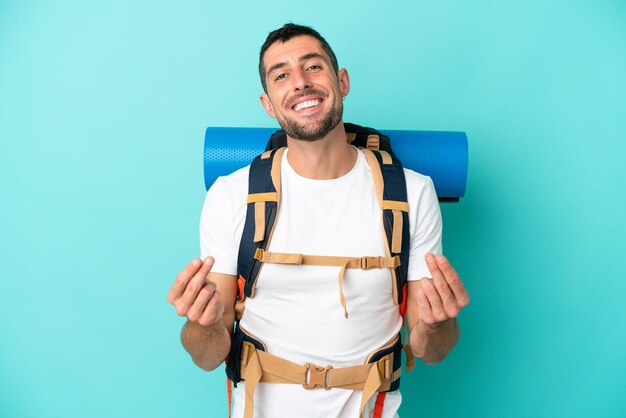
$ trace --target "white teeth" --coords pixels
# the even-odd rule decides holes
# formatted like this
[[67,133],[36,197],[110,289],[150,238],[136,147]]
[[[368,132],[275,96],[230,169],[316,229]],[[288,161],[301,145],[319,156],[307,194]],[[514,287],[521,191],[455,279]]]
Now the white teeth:
[[312,107],[317,105],[318,103],[319,105],[319,100],[315,99],[316,100],[310,100],[299,103],[294,107],[294,110],[298,111],[302,109]]

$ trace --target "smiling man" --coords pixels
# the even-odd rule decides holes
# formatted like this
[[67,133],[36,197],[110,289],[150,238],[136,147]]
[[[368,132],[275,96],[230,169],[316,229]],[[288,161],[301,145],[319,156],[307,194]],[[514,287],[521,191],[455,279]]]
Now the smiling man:
[[[328,133],[339,125],[341,121],[342,106],[341,101],[349,92],[349,81],[346,69],[337,70],[336,61],[324,52],[317,39],[306,36],[294,37],[286,44],[272,43],[266,49],[260,65],[260,72],[266,94],[261,95],[261,102],[270,116],[276,118],[289,137],[305,141],[315,141],[323,139]],[[293,82],[302,84],[294,91]],[[271,64],[265,69],[266,63]]]
[[[390,256],[381,222],[381,206],[377,194],[376,165],[371,164],[371,152],[350,146],[342,119],[343,101],[351,89],[347,70],[339,68],[333,51],[321,35],[310,27],[288,24],[270,33],[261,49],[259,71],[264,92],[259,99],[269,116],[277,119],[287,136],[287,148],[262,157],[272,160],[272,180],[278,178],[279,208],[266,251],[255,252],[255,259],[264,266],[254,278],[241,277],[238,291],[238,264],[249,204],[253,209],[257,198],[249,193],[249,182],[254,181],[250,166],[217,180],[207,193],[200,224],[202,260],[195,259],[179,273],[167,297],[176,308],[178,314],[188,318],[182,332],[182,343],[196,364],[207,371],[217,368],[228,356],[227,372],[236,385],[233,394],[233,417],[396,417],[402,399],[398,387],[400,344],[399,335],[403,321],[398,308],[398,289],[393,285],[399,258]],[[458,341],[457,314],[470,300],[456,272],[441,253],[441,218],[437,199],[431,179],[404,168],[408,206],[409,234],[406,304],[411,353],[430,365],[441,361]]]

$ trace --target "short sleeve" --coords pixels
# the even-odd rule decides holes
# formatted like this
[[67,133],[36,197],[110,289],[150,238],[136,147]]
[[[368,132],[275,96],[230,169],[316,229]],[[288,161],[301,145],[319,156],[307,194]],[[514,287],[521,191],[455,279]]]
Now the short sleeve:
[[200,221],[200,242],[201,258],[212,256],[215,260],[212,272],[233,275],[237,275],[237,257],[245,215],[245,202],[247,187],[247,171],[242,173],[243,169],[226,177],[219,177],[207,192],[201,214]]
[[434,185],[430,177],[424,176],[409,170],[404,170],[407,182],[407,191],[410,209],[409,216],[411,241],[410,246],[410,254],[408,272],[408,281],[420,280],[425,277],[431,278],[432,276],[424,258],[426,253],[442,254],[442,222],[439,204]]

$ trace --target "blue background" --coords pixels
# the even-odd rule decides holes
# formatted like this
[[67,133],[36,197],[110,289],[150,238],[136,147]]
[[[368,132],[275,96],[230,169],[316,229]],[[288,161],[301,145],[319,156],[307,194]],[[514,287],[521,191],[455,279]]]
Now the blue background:
[[178,342],[182,321],[164,298],[178,270],[199,252],[197,225],[203,197],[202,144],[205,126],[274,126],[257,101],[261,89],[256,70],[258,50],[267,33],[289,20],[315,26],[327,39],[351,75],[352,90],[346,101],[346,120],[386,129],[464,130],[469,136],[470,166],[467,194],[460,204],[443,206],[445,250],[471,290],[472,304],[461,314],[462,339],[444,363],[433,367],[421,366],[404,380],[402,417],[626,417],[625,298],[626,294],[624,198],[626,123],[626,4],[622,1],[490,1],[300,2],[6,1],[0,2],[0,287],[0,417],[137,417],[226,416],[225,379],[220,371],[209,375],[194,366]]

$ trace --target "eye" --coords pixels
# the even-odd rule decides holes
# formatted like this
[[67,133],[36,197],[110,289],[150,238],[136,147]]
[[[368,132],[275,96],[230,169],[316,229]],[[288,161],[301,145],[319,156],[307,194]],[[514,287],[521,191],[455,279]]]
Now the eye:
[[322,69],[323,68],[319,65],[315,64],[308,67],[307,66],[307,71],[318,71]]
[[286,75],[285,73],[281,73],[279,74],[274,77],[274,81],[279,81],[284,79],[285,77],[286,79]]

